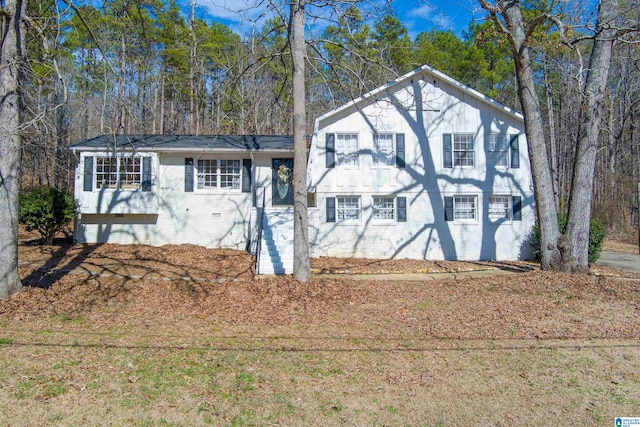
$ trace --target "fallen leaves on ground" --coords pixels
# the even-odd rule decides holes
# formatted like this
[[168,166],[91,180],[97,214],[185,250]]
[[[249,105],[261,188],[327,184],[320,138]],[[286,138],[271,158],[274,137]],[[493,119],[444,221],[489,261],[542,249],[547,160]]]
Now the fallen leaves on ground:
[[26,289],[0,303],[0,318],[16,320],[39,319],[63,315],[81,316],[96,328],[144,323],[150,327],[169,323],[237,325],[326,325],[342,327],[346,331],[365,331],[378,337],[402,335],[439,338],[577,338],[602,337],[619,338],[640,337],[640,281],[610,274],[625,275],[620,271],[598,267],[592,275],[574,275],[541,271],[527,263],[490,263],[439,261],[318,258],[312,260],[312,267],[321,271],[345,271],[362,273],[448,271],[466,271],[474,269],[527,267],[530,271],[491,277],[418,281],[350,280],[347,273],[340,280],[319,276],[303,284],[288,276],[254,279],[254,258],[245,252],[178,245],[159,247],[105,244],[101,245],[67,245],[47,247],[24,245],[20,247],[20,274]]

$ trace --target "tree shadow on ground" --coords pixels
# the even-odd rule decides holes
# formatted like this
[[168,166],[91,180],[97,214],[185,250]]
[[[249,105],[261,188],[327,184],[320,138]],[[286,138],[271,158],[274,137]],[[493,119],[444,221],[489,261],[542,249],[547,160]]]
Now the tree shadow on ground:
[[[254,258],[245,252],[221,249],[217,250],[191,245],[169,245],[161,247],[154,247],[142,245],[122,245],[112,244],[74,245],[68,244],[34,248],[26,251],[38,251],[42,254],[46,254],[46,259],[40,258],[32,261],[23,261],[21,266],[30,270],[22,279],[23,286],[48,289],[67,276],[72,275],[78,278],[77,283],[81,284],[90,277],[98,281],[110,278],[133,280],[151,280],[222,281],[238,279],[252,279],[254,275]],[[25,246],[32,246],[29,241]]]

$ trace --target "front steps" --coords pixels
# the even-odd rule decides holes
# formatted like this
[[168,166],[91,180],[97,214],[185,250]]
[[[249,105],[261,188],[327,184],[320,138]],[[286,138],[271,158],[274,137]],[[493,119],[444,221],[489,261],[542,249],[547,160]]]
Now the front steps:
[[293,224],[293,207],[290,208],[265,208],[262,216],[261,231],[261,236],[259,244],[258,260],[257,265],[257,274],[293,274],[293,241],[294,237]]

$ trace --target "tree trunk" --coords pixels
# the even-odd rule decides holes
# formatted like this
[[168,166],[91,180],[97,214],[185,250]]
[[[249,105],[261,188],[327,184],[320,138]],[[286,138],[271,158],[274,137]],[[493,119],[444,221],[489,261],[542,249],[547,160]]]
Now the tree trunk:
[[18,202],[20,183],[21,139],[19,132],[20,116],[19,77],[23,38],[22,31],[22,17],[26,2],[22,0],[4,0],[2,11],[2,44],[0,48],[0,182],[0,240],[0,300],[20,290],[22,286],[18,274]]
[[120,107],[118,113],[117,134],[126,133],[126,110],[125,99],[126,65],[126,44],[125,33],[123,32],[120,37],[121,46],[120,67],[118,102]]
[[561,255],[559,247],[560,232],[558,225],[557,213],[552,180],[547,153],[542,116],[534,82],[533,68],[526,39],[526,32],[519,4],[515,2],[500,0],[499,4],[508,27],[511,31],[510,36],[514,53],[518,92],[518,96],[523,110],[529,155],[532,169],[536,205],[540,230],[541,268],[546,269],[557,269],[561,262]]
[[553,98],[551,92],[551,84],[549,80],[547,71],[545,69],[545,90],[547,101],[548,122],[549,128],[549,152],[552,183],[554,191],[554,198],[556,205],[556,209],[560,209],[560,198],[558,174],[557,147],[557,142],[555,124],[555,116],[553,102]]
[[310,275],[310,268],[308,234],[308,221],[306,181],[307,153],[305,133],[305,102],[306,98],[304,77],[305,59],[304,14],[305,0],[291,0],[291,12],[292,28],[290,28],[290,44],[292,52],[293,66],[293,125],[294,147],[294,222],[294,260],[293,273],[296,280],[303,282],[308,282]]
[[604,110],[604,102],[613,44],[617,31],[611,24],[617,16],[617,0],[601,0],[598,11],[598,20],[596,28],[596,36],[593,44],[582,102],[580,125],[569,204],[569,212],[567,226],[565,244],[563,248],[563,270],[575,272],[588,272],[589,231],[590,225],[591,203],[595,165],[601,117]]

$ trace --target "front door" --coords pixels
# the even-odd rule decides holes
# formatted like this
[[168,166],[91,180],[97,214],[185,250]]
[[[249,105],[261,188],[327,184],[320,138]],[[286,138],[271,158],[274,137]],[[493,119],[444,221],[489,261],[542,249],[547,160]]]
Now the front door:
[[293,159],[289,158],[279,158],[277,159],[272,159],[272,206],[292,206],[294,201],[293,182]]

